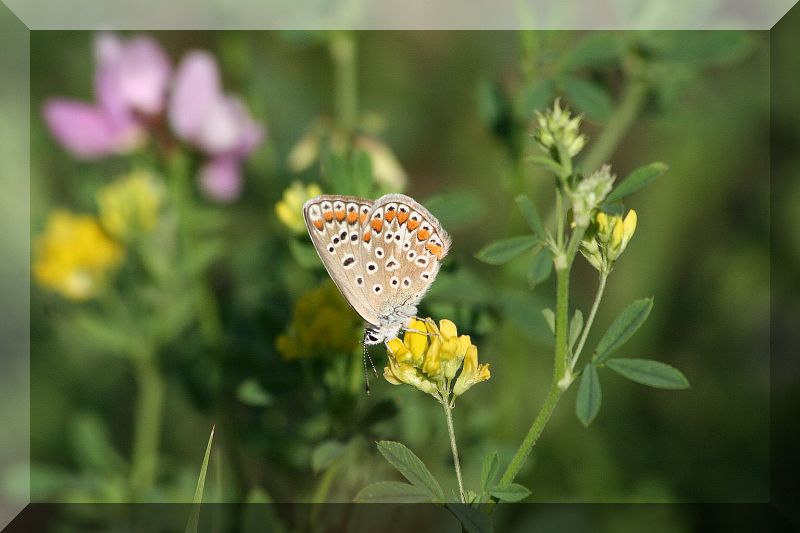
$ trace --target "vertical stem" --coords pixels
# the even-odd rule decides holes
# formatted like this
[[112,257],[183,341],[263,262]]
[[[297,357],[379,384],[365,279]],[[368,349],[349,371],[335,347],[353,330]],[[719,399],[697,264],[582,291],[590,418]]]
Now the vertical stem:
[[466,503],[465,491],[464,491],[460,467],[460,464],[451,411],[451,407],[446,396],[444,397],[441,403],[445,412],[453,457],[455,467],[455,471],[458,484],[461,503]]
[[334,63],[335,89],[335,113],[338,126],[344,129],[347,133],[351,133],[357,124],[358,116],[358,98],[356,45],[354,36],[352,32],[336,32],[329,43],[329,51]]
[[575,366],[584,346],[596,315],[601,300],[605,289],[608,273],[604,271],[600,271],[599,283],[596,295],[579,341],[575,349],[570,365],[570,369],[574,369]]
[[135,375],[139,390],[136,407],[133,448],[132,452],[131,485],[133,500],[137,502],[143,501],[153,486],[156,476],[164,391],[164,382],[154,362],[154,354],[146,353],[133,358]]
[[521,445],[510,462],[499,483],[501,485],[505,485],[511,483],[515,478],[537,441],[550,418],[563,392],[554,381],[551,386],[545,401],[531,426],[528,431]]
[[633,123],[644,105],[648,89],[647,83],[642,80],[633,80],[627,88],[615,112],[609,120],[599,137],[595,141],[591,149],[585,156],[581,165],[585,172],[591,172],[596,169],[610,158],[617,146]]
[[557,289],[557,293],[555,323],[556,328],[555,335],[555,359],[553,380],[555,384],[560,384],[561,380],[567,378],[568,333],[568,321],[569,301],[568,303],[570,270],[568,267],[556,269]]

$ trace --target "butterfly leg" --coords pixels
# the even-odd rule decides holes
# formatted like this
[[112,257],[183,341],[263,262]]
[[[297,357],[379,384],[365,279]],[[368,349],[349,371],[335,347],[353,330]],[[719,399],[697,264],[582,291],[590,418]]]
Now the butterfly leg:
[[363,360],[365,380],[365,390],[367,395],[370,395],[370,390],[368,374],[367,361],[368,360],[377,379],[378,376],[377,371],[375,367],[371,357],[368,351],[367,344],[367,335],[369,334],[369,330],[365,328],[364,336],[362,340],[363,356]]

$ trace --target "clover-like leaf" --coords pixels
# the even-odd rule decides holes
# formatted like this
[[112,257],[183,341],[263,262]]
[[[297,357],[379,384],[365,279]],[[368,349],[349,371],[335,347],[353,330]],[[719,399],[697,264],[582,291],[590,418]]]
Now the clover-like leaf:
[[606,199],[606,203],[612,204],[621,200],[627,196],[645,187],[668,170],[668,166],[660,162],[655,162],[636,169],[623,179],[611,192]]
[[576,399],[576,415],[583,425],[587,428],[599,412],[602,400],[602,393],[599,380],[595,366],[590,363],[585,366],[582,374]]
[[690,386],[688,380],[680,371],[669,365],[653,360],[628,358],[610,359],[605,366],[628,379],[641,384],[660,389],[685,389]]
[[476,258],[488,264],[497,265],[503,264],[520,255],[533,247],[538,243],[538,239],[532,235],[524,235],[509,238],[493,242],[482,249],[476,254]]
[[620,313],[601,339],[593,356],[593,360],[597,365],[603,362],[608,358],[631,337],[647,318],[653,306],[653,298],[645,298],[634,302],[627,307]]
[[404,445],[398,442],[390,441],[379,441],[377,445],[379,452],[410,482],[418,488],[427,490],[436,501],[445,501],[444,493],[441,487],[432,474],[420,459],[409,449]]
[[522,485],[513,483],[502,485],[496,485],[489,490],[489,493],[494,497],[501,501],[508,502],[519,502],[531,494],[531,491]]

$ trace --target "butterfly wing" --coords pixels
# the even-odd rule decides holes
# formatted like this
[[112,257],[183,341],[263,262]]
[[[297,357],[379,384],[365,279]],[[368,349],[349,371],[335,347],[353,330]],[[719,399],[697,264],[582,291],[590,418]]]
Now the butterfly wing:
[[378,316],[388,316],[400,307],[407,305],[416,306],[432,284],[440,268],[440,261],[447,255],[450,245],[450,237],[437,220],[430,212],[410,197],[399,194],[388,194],[378,199],[373,206],[362,239],[364,243],[362,261],[365,266],[367,283],[366,294],[369,307],[377,311]]
[[305,222],[313,244],[326,269],[340,291],[348,302],[365,321],[373,325],[378,325],[378,313],[367,293],[367,276],[362,258],[364,246],[364,235],[363,228],[373,207],[373,201],[352,196],[324,195],[313,198],[305,203],[303,210]]

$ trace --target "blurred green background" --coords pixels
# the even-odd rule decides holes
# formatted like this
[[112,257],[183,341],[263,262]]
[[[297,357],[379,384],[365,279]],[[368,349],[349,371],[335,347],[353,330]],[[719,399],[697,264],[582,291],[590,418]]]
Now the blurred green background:
[[[693,385],[688,391],[661,391],[638,386],[610,373],[602,375],[604,404],[597,420],[586,430],[574,416],[575,386],[568,392],[519,477],[537,502],[744,502],[769,500],[769,403],[769,34],[726,32],[587,33],[583,32],[373,32],[354,33],[358,111],[393,152],[409,176],[405,192],[430,207],[453,237],[452,251],[419,314],[451,319],[479,346],[481,360],[492,364],[492,379],[458,400],[455,419],[466,483],[476,485],[484,453],[498,449],[503,466],[515,451],[545,396],[552,370],[551,340],[540,310],[553,304],[553,279],[530,290],[524,258],[500,268],[482,264],[473,255],[487,243],[526,231],[512,198],[526,191],[545,214],[552,210],[552,179],[523,161],[537,150],[527,134],[533,110],[549,106],[555,96],[586,114],[587,151],[610,163],[619,177],[652,160],[668,163],[670,172],[627,202],[640,216],[636,234],[611,278],[592,338],[594,342],[627,302],[653,294],[656,305],[647,323],[624,349],[625,355],[656,359],[681,369]],[[335,116],[336,68],[329,52],[333,34],[294,32],[152,32],[175,62],[187,49],[205,48],[218,57],[226,89],[242,94],[254,116],[269,128],[268,141],[248,160],[243,198],[228,206],[211,206],[196,194],[198,207],[225,219],[216,229],[225,249],[203,275],[218,305],[222,339],[209,344],[194,323],[159,349],[157,367],[166,385],[156,481],[145,501],[190,501],[212,423],[218,429],[206,486],[207,501],[350,501],[363,484],[396,476],[376,453],[373,440],[387,439],[405,442],[443,481],[452,479],[449,446],[441,412],[431,399],[408,387],[392,387],[381,378],[374,380],[369,398],[348,377],[361,363],[357,353],[283,360],[275,339],[290,326],[296,301],[325,282],[324,271],[297,256],[306,236],[292,237],[275,214],[275,206],[293,179],[319,183],[326,193],[333,188],[317,164],[297,175],[286,166],[289,152],[318,117]],[[125,501],[137,386],[127,362],[70,328],[68,318],[79,306],[34,286],[31,295],[31,498],[35,501]],[[31,232],[38,235],[56,206],[93,213],[96,190],[131,169],[131,157],[78,163],[53,141],[38,112],[47,97],[92,97],[92,32],[31,32]],[[574,273],[572,305],[588,310],[596,283],[594,271],[580,259]],[[336,448],[335,460],[326,461],[320,445]],[[376,365],[383,366],[386,356],[375,349]],[[606,154],[591,151],[604,138]],[[618,129],[618,139],[609,138],[608,125]]]

